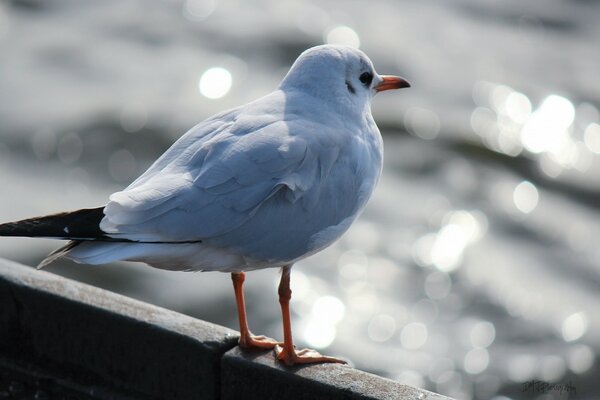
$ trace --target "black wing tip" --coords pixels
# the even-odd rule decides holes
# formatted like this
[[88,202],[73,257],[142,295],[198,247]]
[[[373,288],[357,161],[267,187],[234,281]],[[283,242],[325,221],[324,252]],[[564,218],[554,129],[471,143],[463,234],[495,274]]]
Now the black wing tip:
[[82,209],[70,212],[64,212],[40,217],[36,217],[13,222],[6,223],[0,225],[0,236],[41,237],[67,239],[75,238],[82,239],[99,239],[105,237],[105,232],[100,229],[100,222],[104,216],[104,206],[100,207]]

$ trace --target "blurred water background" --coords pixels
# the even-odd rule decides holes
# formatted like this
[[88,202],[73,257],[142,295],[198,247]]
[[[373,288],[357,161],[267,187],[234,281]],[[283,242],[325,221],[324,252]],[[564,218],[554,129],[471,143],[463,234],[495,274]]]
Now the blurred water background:
[[[374,100],[373,113],[384,135],[386,163],[382,180],[365,213],[337,245],[297,265],[292,272],[294,325],[298,345],[315,347],[328,354],[347,356],[356,367],[462,399],[575,398],[575,393],[524,391],[523,383],[533,380],[572,385],[579,399],[594,399],[600,392],[596,359],[600,349],[600,222],[598,208],[600,197],[600,46],[600,2],[556,0],[352,1],[107,0],[99,1],[0,1],[0,217],[2,221],[103,204],[110,193],[126,186],[187,129],[216,112],[251,100],[274,89],[300,51],[328,41],[358,45],[371,57],[380,73],[403,75],[413,84],[412,89],[381,94]],[[173,273],[128,263],[93,268],[62,261],[47,270],[237,329],[235,308],[229,275],[217,273]],[[277,270],[250,272],[246,282],[250,322],[253,331],[281,338],[280,316],[276,294]],[[0,255],[34,266],[59,244],[51,240],[1,239]]]

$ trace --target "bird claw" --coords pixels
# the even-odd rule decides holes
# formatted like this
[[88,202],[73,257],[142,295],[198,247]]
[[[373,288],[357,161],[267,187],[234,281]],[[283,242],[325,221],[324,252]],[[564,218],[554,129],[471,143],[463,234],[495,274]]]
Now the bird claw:
[[267,350],[273,349],[273,348],[281,343],[274,339],[261,335],[256,336],[251,334],[248,335],[240,336],[239,346],[244,349]]
[[319,352],[311,349],[303,349],[298,351],[294,349],[290,352],[284,347],[277,345],[275,348],[275,353],[278,360],[289,366],[292,366],[298,364],[321,363],[334,363],[346,364],[348,363],[344,360],[333,357],[321,355]]

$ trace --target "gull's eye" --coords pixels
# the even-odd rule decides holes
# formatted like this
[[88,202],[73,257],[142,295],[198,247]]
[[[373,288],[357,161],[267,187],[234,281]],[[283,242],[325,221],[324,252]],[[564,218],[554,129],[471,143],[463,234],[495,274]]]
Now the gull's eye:
[[373,74],[369,72],[365,72],[360,75],[359,80],[366,86],[370,86],[371,83],[373,79]]

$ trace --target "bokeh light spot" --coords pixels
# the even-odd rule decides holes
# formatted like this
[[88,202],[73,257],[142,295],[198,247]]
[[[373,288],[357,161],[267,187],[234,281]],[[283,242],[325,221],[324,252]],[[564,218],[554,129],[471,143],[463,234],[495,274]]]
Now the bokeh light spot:
[[495,329],[494,325],[490,322],[486,321],[481,321],[474,325],[470,333],[470,341],[473,347],[480,348],[485,348],[490,346],[493,342],[495,338]]
[[455,224],[448,224],[441,229],[436,238],[431,251],[431,256],[432,262],[440,271],[454,271],[460,264],[462,262],[464,250],[467,244],[467,234],[461,227]]
[[531,114],[532,110],[532,105],[528,97],[522,93],[516,92],[512,92],[507,96],[505,105],[504,105],[506,113],[514,122],[521,124],[525,123],[529,118]]
[[328,44],[335,44],[351,46],[351,47],[358,48],[360,47],[360,40],[359,36],[356,31],[349,27],[344,25],[338,25],[328,30],[325,35],[325,42]]
[[555,382],[562,378],[566,371],[566,364],[564,360],[560,357],[556,355],[550,355],[542,358],[541,363],[540,373],[539,375],[542,380],[546,382]]
[[323,296],[316,300],[313,306],[313,318],[326,321],[331,324],[335,324],[340,321],[343,317],[345,312],[345,307],[341,300],[336,297],[332,296]]
[[304,338],[308,344],[312,347],[319,349],[325,348],[331,344],[334,340],[336,335],[336,331],[335,326],[324,321],[316,320],[310,320],[306,326],[304,330]]
[[513,192],[513,199],[514,203],[518,210],[525,214],[531,213],[538,205],[539,198],[539,194],[537,188],[531,182],[527,181],[523,181],[516,186]]
[[519,354],[509,360],[507,369],[508,377],[512,380],[516,382],[524,382],[533,378],[535,373],[536,363],[536,357],[528,354]]
[[294,299],[301,301],[305,299],[309,293],[311,289],[311,284],[310,280],[303,272],[299,271],[294,271],[293,279],[291,279],[291,288],[293,293]]
[[466,355],[464,359],[464,368],[467,373],[472,374],[478,374],[486,370],[489,364],[489,354],[487,350],[483,348],[476,348],[469,351]]
[[596,123],[591,123],[586,127],[584,134],[584,140],[585,144],[589,150],[597,154],[600,154],[600,125]]
[[402,330],[400,339],[403,347],[410,350],[415,350],[420,348],[426,343],[428,335],[428,331],[427,327],[423,324],[418,322],[413,322],[406,325]]
[[521,133],[524,147],[532,153],[551,152],[559,155],[569,141],[569,133],[568,129],[574,121],[575,111],[573,104],[566,98],[556,95],[551,95],[546,98],[537,110],[532,113],[531,117],[524,126]]
[[425,292],[427,296],[431,299],[436,300],[440,300],[444,298],[449,294],[452,284],[451,280],[448,274],[444,272],[440,271],[435,271],[428,275],[425,281]]
[[438,115],[432,111],[422,108],[413,107],[408,109],[404,117],[404,123],[409,132],[423,139],[430,140],[435,139],[439,133],[441,125]]
[[202,95],[210,99],[218,99],[224,97],[229,91],[232,85],[232,78],[231,74],[227,69],[220,67],[215,67],[207,70],[203,73],[199,81],[199,90]]
[[574,373],[579,374],[585,373],[587,371],[593,366],[595,359],[595,355],[593,349],[586,345],[576,345],[570,350],[568,358],[568,366]]
[[588,319],[585,313],[581,312],[577,312],[569,316],[563,321],[561,330],[562,332],[563,339],[568,342],[574,341],[580,338],[587,332],[588,328]]
[[388,340],[392,337],[396,330],[396,322],[394,318],[388,315],[380,314],[373,317],[370,321],[368,325],[368,335],[370,339],[376,342],[384,342]]
[[193,21],[201,21],[205,20],[213,13],[216,8],[217,4],[217,0],[186,0],[183,4],[183,10],[182,8],[183,16],[187,19]]

